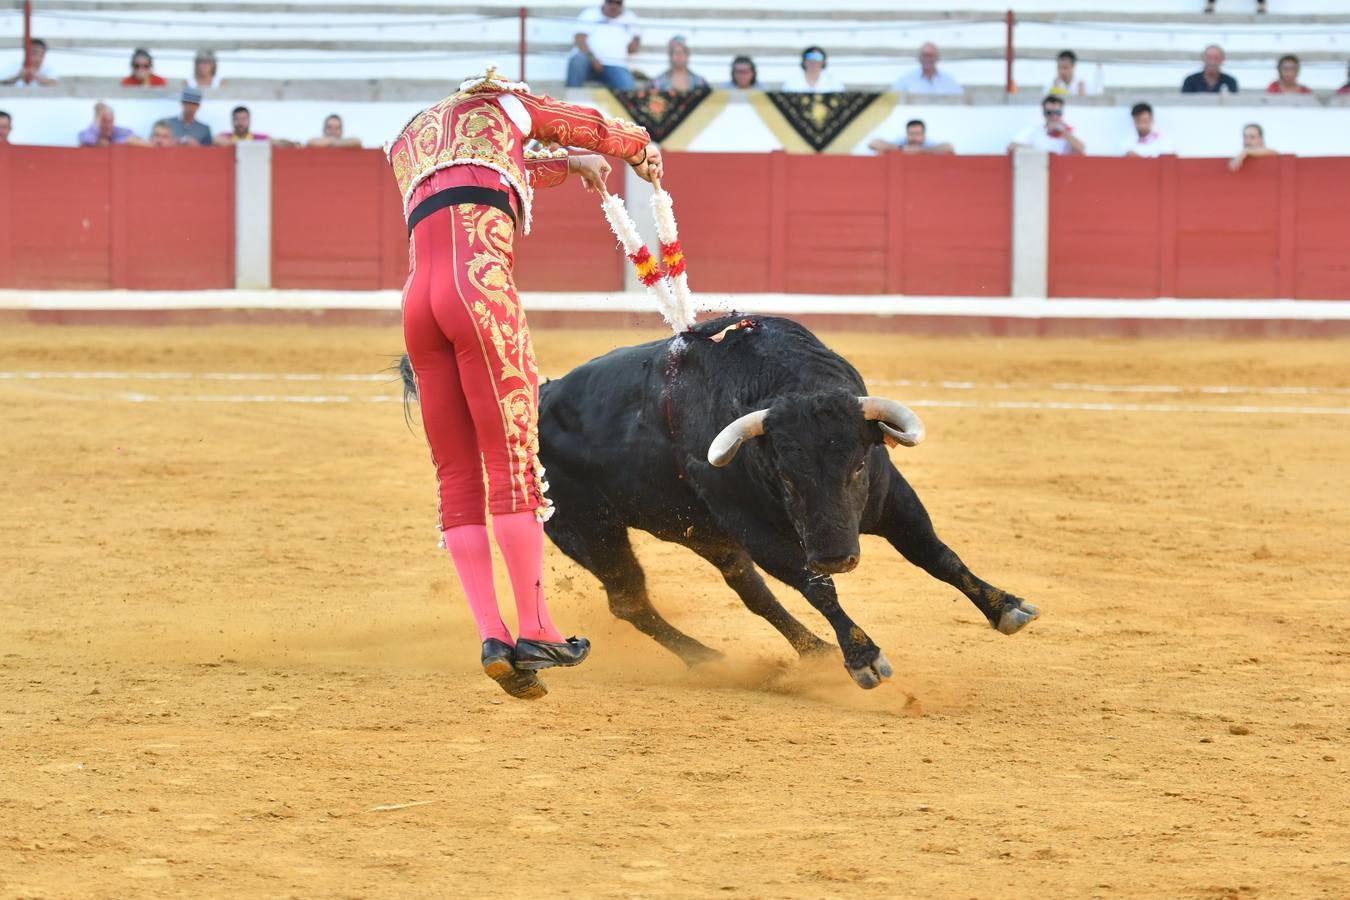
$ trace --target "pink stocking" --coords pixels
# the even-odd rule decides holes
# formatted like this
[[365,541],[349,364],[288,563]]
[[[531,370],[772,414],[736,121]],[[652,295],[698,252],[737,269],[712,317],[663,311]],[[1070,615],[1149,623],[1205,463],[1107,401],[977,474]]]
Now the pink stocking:
[[494,589],[491,552],[486,525],[468,524],[446,529],[443,533],[445,544],[451,555],[476,623],[481,640],[495,638],[509,644],[514,642],[500,615]]
[[543,526],[532,510],[493,516],[493,530],[499,548],[506,562],[516,601],[520,637],[553,642],[563,641],[563,637],[552,621],[547,608],[543,587]]

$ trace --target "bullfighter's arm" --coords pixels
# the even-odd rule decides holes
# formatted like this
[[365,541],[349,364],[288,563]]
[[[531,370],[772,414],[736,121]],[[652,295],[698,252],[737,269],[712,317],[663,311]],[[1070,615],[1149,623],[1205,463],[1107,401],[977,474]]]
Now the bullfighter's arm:
[[569,159],[565,157],[553,159],[526,159],[525,164],[525,171],[531,188],[537,189],[555,187],[562,184],[566,181],[569,171]]
[[643,163],[651,136],[640,126],[620,120],[608,118],[592,108],[525,93],[515,93],[516,97],[522,102],[530,116],[532,127],[527,137],[536,139],[546,144],[583,148],[621,159],[633,165]]

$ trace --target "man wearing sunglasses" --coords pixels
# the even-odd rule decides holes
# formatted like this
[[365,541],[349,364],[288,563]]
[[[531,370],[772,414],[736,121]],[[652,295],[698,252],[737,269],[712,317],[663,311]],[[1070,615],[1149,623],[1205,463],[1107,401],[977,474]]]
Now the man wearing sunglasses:
[[1030,125],[1015,136],[1007,149],[1011,153],[1020,148],[1033,148],[1057,155],[1085,155],[1085,144],[1073,134],[1073,130],[1064,119],[1065,102],[1062,98],[1052,95],[1044,98],[1042,105],[1043,124]]
[[579,15],[575,43],[576,49],[568,61],[566,85],[570,87],[581,87],[588,81],[599,81],[612,90],[631,90],[635,88],[635,81],[628,67],[628,57],[639,49],[640,35],[637,15],[624,8],[624,0],[602,0],[601,6],[588,8]]
[[121,86],[134,87],[160,87],[167,86],[167,80],[153,72],[153,63],[150,53],[142,48],[137,48],[133,53],[131,60],[131,74],[121,81]]

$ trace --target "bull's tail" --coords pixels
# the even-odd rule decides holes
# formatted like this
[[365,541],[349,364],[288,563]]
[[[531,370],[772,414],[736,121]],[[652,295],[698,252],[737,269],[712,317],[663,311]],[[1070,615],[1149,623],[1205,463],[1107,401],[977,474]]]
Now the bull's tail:
[[411,429],[413,420],[412,412],[414,403],[420,402],[415,373],[408,355],[403,354],[397,364],[397,370],[403,382],[403,404],[405,416],[405,420]]

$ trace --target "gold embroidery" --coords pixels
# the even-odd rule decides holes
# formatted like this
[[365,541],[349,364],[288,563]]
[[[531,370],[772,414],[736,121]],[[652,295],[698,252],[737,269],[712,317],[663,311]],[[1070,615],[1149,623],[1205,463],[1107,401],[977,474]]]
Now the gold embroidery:
[[486,103],[456,117],[453,137],[448,148],[452,158],[461,154],[491,156],[500,154],[509,155],[514,147],[514,139],[503,110],[495,103]]
[[406,199],[415,186],[438,168],[456,161],[481,162],[501,171],[516,185],[527,185],[528,181],[515,154],[517,143],[514,132],[503,110],[491,97],[456,92],[414,118],[392,144],[390,157],[394,162],[394,172],[400,191]]
[[512,297],[514,287],[501,258],[491,252],[477,251],[468,264],[468,276],[471,283],[484,297],[503,309],[508,317],[513,318],[518,315],[518,302]]

